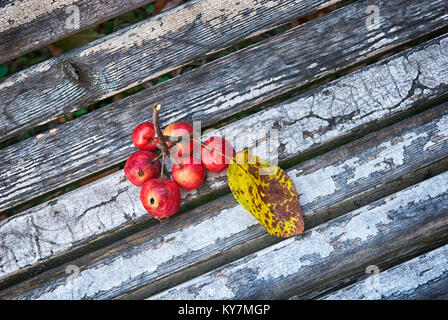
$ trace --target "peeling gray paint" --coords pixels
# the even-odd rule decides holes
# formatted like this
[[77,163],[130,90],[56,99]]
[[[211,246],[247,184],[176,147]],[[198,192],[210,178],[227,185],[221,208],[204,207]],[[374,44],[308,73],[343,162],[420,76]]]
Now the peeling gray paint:
[[[275,128],[282,128],[279,135],[280,146],[285,148],[281,157],[287,157],[304,151],[321,143],[326,142],[359,126],[388,114],[407,108],[415,98],[412,91],[415,81],[423,77],[439,80],[438,85],[444,85],[447,66],[445,57],[448,52],[446,39],[441,39],[439,44],[420,49],[405,56],[398,56],[383,64],[377,64],[349,75],[295,100],[286,102],[231,124],[218,131],[232,140],[237,151],[254,144],[258,137],[258,129],[268,130]],[[128,224],[147,215],[139,201],[138,190],[125,181],[121,181],[123,173],[119,172],[58,198],[58,204],[54,206],[48,203],[31,209],[18,216],[0,222],[0,236],[3,240],[0,257],[0,277],[13,273],[26,266],[32,265],[55,254],[59,254],[91,239]],[[368,162],[354,158],[342,165],[326,168],[306,176],[299,176],[295,182],[302,195],[303,204],[308,204],[332,193],[338,182],[333,179],[346,166],[353,167],[354,174],[349,182],[356,183],[355,179],[370,176],[375,172],[383,172],[389,168],[388,159],[392,159],[394,165],[402,164],[405,148],[419,139],[423,139],[425,134],[420,134],[400,144],[394,142],[381,146],[385,148],[383,155]],[[40,176],[34,169],[30,159],[26,159],[19,165],[9,168],[8,175],[12,176],[12,172],[21,172],[27,176],[26,181],[16,180],[16,186],[26,187],[27,183]],[[41,235],[39,256],[34,247],[20,239],[27,238],[33,231],[26,227],[31,215]],[[435,147],[446,139],[446,119],[439,121],[439,136],[428,142],[424,151]],[[416,61],[423,65],[428,59],[424,54],[430,52],[432,68],[437,68],[438,73],[430,75],[428,69],[419,70]],[[210,187],[221,188],[226,182],[210,175]],[[333,178],[322,180],[323,186],[318,190],[309,187],[317,178],[328,176]],[[243,133],[250,133],[240,140],[235,139]],[[117,195],[117,190],[128,188],[126,192]],[[183,193],[183,199],[187,198],[194,193]],[[84,156],[89,156],[81,152],[78,161]],[[99,137],[92,136],[91,141]],[[310,133],[304,137],[304,132]]]
[[[407,212],[409,205],[416,203],[430,203],[432,199],[448,196],[448,171],[388,197],[383,200],[361,208],[306,232],[303,235],[288,239],[259,251],[249,259],[241,259],[200,276],[153,296],[148,299],[223,299],[242,298],[239,290],[246,291],[243,296],[251,296],[249,290],[242,281],[235,281],[242,270],[250,270],[255,277],[253,286],[259,285],[258,289],[252,290],[262,290],[271,283],[285,281],[289,275],[300,275],[305,267],[317,266],[322,263],[328,263],[327,259],[341,251],[350,243],[355,241],[358,247],[367,246],[373,238],[380,237],[385,227],[389,230],[403,218],[401,211]],[[222,278],[227,278],[227,283],[231,282],[233,295],[229,298],[229,291],[224,288]],[[206,292],[201,288],[207,287]]]
[[375,287],[366,285],[367,280],[362,281],[328,295],[323,298],[325,300],[369,300],[405,298],[413,294],[419,287],[427,285],[444,278],[448,276],[448,245],[442,247],[422,255],[378,274],[379,280]]
[[[240,206],[233,202],[228,206],[193,225],[172,229],[155,244],[153,239],[142,240],[141,244],[113,252],[108,258],[103,261],[86,265],[80,274],[79,285],[74,292],[62,279],[57,277],[33,290],[28,290],[17,298],[31,298],[62,299],[104,297],[112,297],[126,288],[132,288],[139,283],[151,283],[156,279],[167,276],[163,270],[172,268],[180,272],[183,268],[195,263],[185,256],[196,256],[204,259],[223,248],[223,244],[230,241],[235,245],[242,243],[264,230],[260,228],[248,233],[248,229],[258,224],[254,218]],[[301,196],[300,200],[306,217],[313,215],[316,209],[339,202],[356,194],[366,184],[377,185],[378,177],[359,177],[353,181],[355,169],[372,162],[380,165],[371,173],[383,175],[391,170],[400,171],[403,167],[413,171],[415,161],[422,156],[431,157],[431,151],[426,151],[426,155],[421,150],[427,141],[438,135],[442,126],[444,116],[448,110],[441,110],[417,126],[407,125],[400,135],[384,135],[380,141],[372,139],[349,158],[342,156],[323,155],[324,159],[314,159],[322,167],[306,163],[294,168],[288,172]],[[314,229],[309,245],[300,249],[303,254],[298,263],[305,268],[316,258],[323,259],[329,256],[338,246],[334,247],[334,241],[366,241],[379,233],[374,224],[379,223],[382,227],[390,223],[388,216],[381,208],[375,215],[355,217],[348,223],[333,226],[332,235],[325,238],[314,233],[321,233],[320,228]],[[83,213],[74,217],[80,224],[98,219],[98,211],[104,209],[104,215],[120,214],[114,207],[122,204],[138,194],[130,191],[134,187],[128,186],[125,178],[116,173],[116,178],[120,188],[114,196],[84,210]],[[43,241],[41,228],[30,228],[36,224],[32,220],[29,224],[29,244],[33,245],[35,230],[39,231],[39,244],[41,248],[31,259],[50,253],[46,252],[47,244]],[[382,201],[382,205],[399,205],[403,200],[410,201],[414,198],[413,192],[402,192],[399,200],[392,197],[387,201]],[[252,271],[245,274],[255,280],[269,280],[268,274],[260,276]],[[395,152],[399,153],[400,162],[382,166],[394,157]],[[106,285],[94,279],[106,279],[109,274],[115,275]],[[60,199],[51,204],[53,208],[61,208]],[[289,273],[280,266],[275,272],[285,274]],[[412,151],[403,149],[402,145],[412,145]],[[62,230],[51,230],[59,235],[65,234]],[[244,268],[245,272],[258,269],[254,267]],[[94,232],[89,225],[84,233]],[[108,220],[96,222],[100,227]],[[75,234],[70,229],[72,242]],[[223,174],[217,174],[216,178],[220,178]],[[57,220],[58,212],[54,211]],[[395,180],[398,176],[389,178]],[[233,286],[227,283],[226,287]],[[324,188],[331,185],[330,189]],[[438,146],[443,149],[443,145]]]
[[32,21],[40,16],[51,12],[57,9],[66,7],[76,2],[76,0],[60,0],[56,1],[52,0],[41,0],[37,1],[21,0],[14,0],[13,3],[0,8],[0,32],[3,32],[11,28],[15,28]]

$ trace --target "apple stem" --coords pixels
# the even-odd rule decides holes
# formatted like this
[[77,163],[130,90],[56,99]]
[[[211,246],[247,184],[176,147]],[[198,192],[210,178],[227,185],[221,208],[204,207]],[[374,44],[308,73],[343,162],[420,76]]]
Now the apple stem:
[[158,158],[159,160],[162,155],[162,153],[158,155],[153,159],[149,161],[152,163],[158,160]]
[[222,153],[216,149],[205,144],[200,141],[193,138],[192,140],[193,142],[202,146],[206,149],[212,151],[213,151],[226,158],[227,160],[232,161],[233,161],[233,158],[226,155]]
[[153,124],[155,128],[156,134],[159,141],[157,144],[163,155],[169,154],[169,147],[168,147],[164,136],[160,127],[159,118],[159,114],[162,108],[161,104],[155,104],[153,110],[153,117],[152,115],[153,120]]
[[162,154],[162,159],[161,174],[161,181],[163,184],[164,172],[164,168],[165,158],[165,154]]
[[170,155],[168,146],[165,138],[160,127],[159,118],[159,114],[162,108],[161,104],[155,104],[153,108],[153,123],[156,133],[157,137],[159,140],[157,144],[157,145],[161,151],[159,158],[161,154],[162,158],[161,177],[162,184],[163,183],[164,175],[164,169],[165,157],[166,155]]
[[[153,123],[156,133],[156,138],[160,139],[157,145],[162,152],[154,161],[162,156],[162,165],[161,176],[162,182],[164,176],[163,172],[164,168],[165,156],[168,155],[172,159],[170,156],[169,148],[166,142],[167,137],[164,136],[160,127],[159,118],[159,114],[162,108],[161,104],[155,104],[153,108],[153,113],[152,117],[153,119]],[[191,133],[187,136],[189,136],[193,142],[202,146],[206,149],[215,152],[224,157],[229,161],[233,161],[233,158],[226,155],[222,153],[216,149],[205,144],[200,141],[193,138]],[[174,145],[182,140],[182,137],[169,137],[170,142],[174,142]],[[171,141],[176,140],[178,141]]]

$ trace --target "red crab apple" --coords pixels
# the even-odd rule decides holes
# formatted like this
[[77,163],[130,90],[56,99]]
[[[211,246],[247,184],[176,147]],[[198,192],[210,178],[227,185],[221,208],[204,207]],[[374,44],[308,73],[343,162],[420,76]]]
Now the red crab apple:
[[155,132],[154,125],[149,122],[143,122],[137,126],[134,130],[132,134],[132,141],[135,146],[136,147],[141,150],[154,151],[158,149],[157,145],[158,139],[155,138]]
[[210,138],[203,144],[209,147],[207,148],[203,146],[201,148],[201,156],[204,167],[208,170],[213,172],[218,173],[224,170],[228,167],[230,161],[223,156],[223,154],[231,159],[235,155],[235,151],[230,143],[226,139],[219,137],[214,136]]
[[204,179],[205,175],[205,170],[203,166],[198,159],[191,156],[188,157],[184,157],[180,159],[178,163],[174,164],[172,171],[172,178],[179,186],[185,190],[192,190],[198,188],[202,183]]
[[154,178],[158,177],[161,171],[161,165],[159,160],[154,160],[156,157],[152,152],[148,151],[137,151],[130,156],[126,162],[124,168],[124,172],[129,181],[136,186],[141,186],[147,181]]
[[[177,122],[169,125],[164,129],[163,134],[165,136],[175,137],[184,136],[189,134],[193,132],[193,126],[186,122]],[[193,154],[194,150],[197,146],[189,139],[189,143],[184,143],[182,141],[173,146],[175,147],[170,148],[170,156],[175,158],[178,162],[184,155]],[[167,142],[167,145],[170,147],[175,143],[173,142]]]
[[150,215],[158,219],[167,218],[177,212],[180,206],[181,197],[178,185],[173,181],[166,178],[162,179],[158,178],[159,179],[152,179],[146,182],[143,186],[140,193],[140,198],[143,205]]

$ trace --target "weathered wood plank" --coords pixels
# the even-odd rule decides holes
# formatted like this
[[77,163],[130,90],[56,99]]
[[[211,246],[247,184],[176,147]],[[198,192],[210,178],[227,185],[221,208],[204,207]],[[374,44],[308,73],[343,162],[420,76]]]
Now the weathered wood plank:
[[[249,141],[233,141],[237,150],[249,145],[251,136],[248,131],[254,133],[256,128],[262,128],[268,131],[274,128],[283,128],[279,135],[283,144],[290,148],[283,148],[280,157],[289,159],[295,154],[306,151],[318,145],[334,141],[334,137],[344,134],[361,125],[389,116],[388,111],[409,109],[440,91],[448,81],[446,77],[448,65],[445,61],[448,39],[442,38],[430,42],[426,45],[403,53],[358,72],[349,75],[308,94],[271,109],[253,115],[228,126],[228,132],[235,132],[247,137]],[[117,173],[2,222],[0,235],[15,245],[8,245],[2,248],[3,277],[35,264],[57,256],[89,242],[123,228],[130,227],[148,218],[138,201],[138,191],[128,183],[121,171]],[[79,153],[75,150],[71,153],[53,156],[65,161],[61,166],[66,168],[74,163],[68,158],[70,155],[78,161],[80,170],[90,162],[94,165],[112,156],[114,141],[108,149],[98,147],[98,153],[93,155],[88,151]],[[197,191],[184,195],[184,205],[195,201],[201,197],[226,188],[225,176],[208,175],[206,184]],[[29,171],[38,159],[27,162],[32,153],[28,151],[26,160],[18,158],[8,164],[8,172],[24,172],[29,178],[39,182],[45,174],[46,166],[35,171],[35,176],[31,176]],[[317,132],[313,135],[305,136],[301,132],[315,132],[315,115],[326,113],[325,117],[331,124],[321,127],[322,133]],[[36,225],[49,229],[37,247],[32,240],[36,230],[31,227],[33,220]],[[65,137],[80,134],[86,128],[80,124],[71,131],[65,132]],[[348,119],[344,118],[345,112],[349,113],[359,107],[359,115]],[[54,144],[49,144],[49,151],[58,149],[58,135],[54,135]],[[352,88],[362,81],[366,82],[366,87],[359,87],[359,92],[351,89],[348,93],[346,88]],[[390,91],[394,81],[400,85],[401,91]],[[64,172],[68,179],[76,177],[76,171],[72,173]],[[332,93],[333,100],[325,99],[327,91]],[[12,152],[1,158],[12,158],[16,153]],[[423,66],[419,73],[416,67],[417,61]],[[424,89],[420,88],[414,80],[418,78]],[[33,145],[29,143],[22,146],[27,150]],[[116,129],[127,122],[117,122]],[[442,130],[440,134],[442,140],[446,134]],[[95,141],[98,136],[93,136],[89,141]],[[1,194],[6,193],[8,189],[2,188]],[[287,129],[290,135],[281,133]],[[6,185],[15,185],[7,180]],[[19,175],[16,182],[21,183]],[[38,247],[43,248],[39,254]],[[51,224],[58,227],[50,228]],[[42,154],[41,159],[47,156]]]
[[[231,96],[222,95],[211,100],[218,103],[213,107],[207,102],[211,97],[203,97],[200,90],[192,94],[185,92],[185,87],[193,86],[194,78],[179,84],[176,90],[168,81],[160,90],[155,88],[148,97],[132,96],[107,108],[98,110],[63,125],[59,128],[0,150],[0,158],[3,166],[0,172],[0,212],[7,209],[123,161],[135,150],[130,141],[130,134],[136,125],[150,117],[150,106],[157,100],[168,106],[162,117],[163,124],[181,120],[199,120],[205,125],[212,123],[234,107]],[[283,128],[279,138],[281,143],[281,156],[287,158],[305,150],[320,145],[344,134],[351,134],[360,127],[375,122],[380,122],[438,97],[448,91],[448,65],[447,61],[448,41],[445,36],[415,50],[409,51],[323,87],[317,91],[299,97],[240,122],[249,133],[254,128],[262,128],[267,131],[273,128]],[[246,98],[234,91],[235,102]],[[222,78],[215,74],[216,86],[221,85]],[[256,95],[257,87],[253,87],[247,94]],[[266,72],[261,72],[259,77],[266,77]],[[233,83],[233,89],[238,88],[238,83]],[[269,83],[268,88],[278,86]],[[281,115],[287,115],[288,119],[282,119]],[[256,103],[258,98],[254,98],[251,103]],[[195,101],[201,106],[196,108]],[[271,51],[277,47],[268,47]]]
[[[68,263],[80,267],[79,287],[73,291],[65,286],[67,275],[65,271],[66,265],[56,268],[1,292],[0,298],[62,298],[66,299],[89,298],[103,299],[126,295],[128,291],[137,289],[130,297],[143,297],[165,288],[172,283],[218,266],[223,261],[235,259],[277,241],[266,232],[249,213],[236,203],[231,194],[175,217],[168,222],[157,225],[114,244]],[[446,157],[448,150],[448,109],[443,105],[328,153],[287,170],[299,191],[307,228],[327,220],[394,191],[392,182],[405,179],[405,175]],[[33,233],[38,232],[39,250],[33,257],[27,249],[31,260],[40,255],[50,255],[64,245],[71,246],[70,240],[66,243],[61,243],[69,225],[73,228],[72,236],[83,234],[85,228],[97,229],[115,222],[110,217],[118,213],[122,216],[133,216],[137,208],[139,216],[145,213],[137,206],[138,194],[134,187],[124,191],[122,182],[117,188],[123,190],[122,195],[99,206],[91,203],[89,225],[84,225],[85,221],[80,220],[78,225],[73,225],[74,216],[66,217],[63,211],[68,204],[63,198],[52,209],[55,215],[48,211],[48,206],[33,216],[22,216],[9,226],[9,235],[4,228],[0,232],[9,236],[5,238],[8,248],[16,257],[17,261],[26,261],[24,254],[12,244],[22,243],[26,246]],[[4,251],[9,260],[4,265],[12,270],[16,267],[8,251]],[[34,230],[26,230],[30,223]],[[51,239],[59,244],[51,246]],[[95,279],[105,279],[107,284]],[[22,229],[12,230],[22,225]]]
[[393,260],[407,254],[415,248],[422,246],[422,240],[429,241],[432,234],[437,234],[440,240],[440,232],[448,232],[448,171],[437,176],[331,221],[306,232],[301,236],[288,239],[170,289],[152,297],[152,299],[277,299],[286,298],[297,292],[304,295],[332,282],[342,279],[349,274],[363,273],[367,266],[380,263],[384,260]]
[[7,1],[4,5],[0,5],[0,64],[15,58],[71,35],[124,13],[133,10],[155,0],[128,0],[124,2],[120,0],[60,0],[56,1],[48,0],[17,0],[13,1]]
[[435,299],[448,293],[448,245],[424,254],[411,260],[390,269],[381,272],[373,278],[370,278],[328,295],[322,298],[326,300],[366,300],[379,299],[398,300],[420,299],[422,300]]
[[[270,0],[261,2],[257,0],[194,0],[142,22],[123,29],[61,56],[48,60],[10,77],[0,83],[0,141],[27,128],[50,120],[80,107],[113,95],[175,69],[205,54],[216,51],[234,42],[270,29],[295,18],[309,14],[318,9],[342,0],[313,0],[307,1],[285,0]],[[435,15],[430,20],[434,19],[435,23],[430,23],[431,28],[445,24],[444,19],[438,16],[439,9],[434,8]],[[73,69],[77,70],[78,77],[73,77]]]

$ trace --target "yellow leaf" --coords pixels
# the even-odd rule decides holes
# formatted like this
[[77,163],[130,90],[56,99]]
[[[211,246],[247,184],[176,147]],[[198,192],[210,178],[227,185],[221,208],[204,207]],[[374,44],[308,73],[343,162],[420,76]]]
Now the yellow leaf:
[[267,162],[260,158],[251,154],[247,148],[234,157],[229,165],[228,172],[228,183],[237,201],[257,219],[267,230],[272,235],[286,238],[292,236],[302,233],[304,229],[304,225],[302,213],[294,183],[284,170]]

